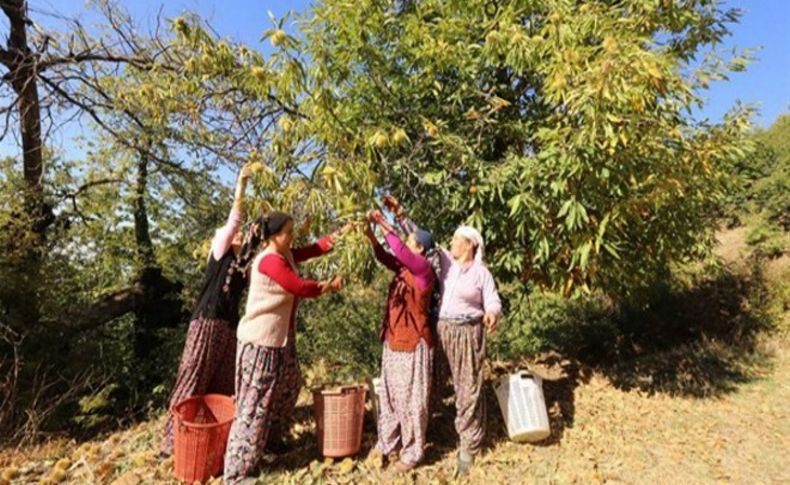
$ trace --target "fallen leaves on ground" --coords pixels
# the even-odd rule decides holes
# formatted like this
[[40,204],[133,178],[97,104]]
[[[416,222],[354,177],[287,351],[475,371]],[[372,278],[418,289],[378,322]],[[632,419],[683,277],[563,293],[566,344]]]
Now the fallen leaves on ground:
[[[758,367],[730,392],[712,398],[684,397],[617,388],[605,375],[572,369],[572,363],[550,354],[530,363],[501,363],[504,368],[526,365],[549,379],[543,382],[552,425],[552,436],[537,444],[518,444],[508,441],[492,389],[487,389],[489,444],[466,481],[459,481],[454,476],[456,453],[451,399],[431,422],[424,465],[403,476],[383,466],[381,454],[369,453],[375,443],[375,429],[370,412],[367,417],[360,456],[329,460],[319,456],[314,438],[315,428],[308,405],[309,393],[304,392],[291,435],[295,449],[282,456],[267,456],[262,478],[264,483],[303,484],[390,483],[394,484],[515,483],[750,483],[758,476],[763,483],[790,483],[790,471],[784,466],[790,453],[790,425],[786,405],[790,397],[790,341],[771,341],[772,365]],[[79,444],[58,440],[34,449],[0,452],[0,484],[58,483],[132,485],[147,483],[174,483],[172,458],[162,460],[157,454],[163,423],[162,419],[141,424],[98,441]]]

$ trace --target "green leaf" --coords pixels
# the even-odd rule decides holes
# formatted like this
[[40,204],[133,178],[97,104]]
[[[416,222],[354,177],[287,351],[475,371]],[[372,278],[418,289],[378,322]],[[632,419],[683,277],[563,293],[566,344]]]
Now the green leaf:
[[592,241],[587,241],[579,250],[580,257],[579,262],[581,269],[587,269],[589,257],[592,246]]

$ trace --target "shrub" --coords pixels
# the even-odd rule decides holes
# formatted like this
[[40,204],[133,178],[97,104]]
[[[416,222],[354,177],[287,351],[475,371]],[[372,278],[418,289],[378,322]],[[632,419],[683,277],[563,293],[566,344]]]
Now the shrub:
[[616,314],[610,300],[601,295],[581,296],[571,299],[552,292],[540,292],[512,301],[499,330],[490,340],[491,353],[494,357],[508,359],[518,358],[548,351],[555,351],[567,356],[602,356],[612,348],[617,337]]
[[314,300],[303,301],[300,308],[300,316],[298,326],[298,343],[301,360],[305,363],[305,367],[318,366],[327,371],[329,375],[316,377],[317,380],[324,380],[328,382],[347,382],[378,374],[381,352],[381,345],[379,334],[384,313],[388,282],[391,275],[383,271],[374,280],[370,286],[355,284],[350,285],[341,292]]

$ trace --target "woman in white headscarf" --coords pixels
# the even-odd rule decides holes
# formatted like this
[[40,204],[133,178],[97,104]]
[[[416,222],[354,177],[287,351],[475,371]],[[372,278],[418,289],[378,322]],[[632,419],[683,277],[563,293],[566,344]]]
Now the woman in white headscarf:
[[[495,330],[501,313],[501,304],[494,280],[484,261],[484,241],[479,231],[469,226],[460,226],[455,232],[449,250],[438,248],[434,265],[441,288],[441,301],[438,312],[436,356],[437,379],[436,385],[440,387],[446,380],[448,372],[452,378],[456,409],[455,427],[460,439],[458,458],[458,474],[467,475],[481,446],[485,433],[485,408],[482,393],[484,380],[483,369],[486,341],[486,328],[490,331]],[[386,196],[383,202],[395,215],[401,226],[407,231],[416,226],[409,220],[399,202],[394,197]]]

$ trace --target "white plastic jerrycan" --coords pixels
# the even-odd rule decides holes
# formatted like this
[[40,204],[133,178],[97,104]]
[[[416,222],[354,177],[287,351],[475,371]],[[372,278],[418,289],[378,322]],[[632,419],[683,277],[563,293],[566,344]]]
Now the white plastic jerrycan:
[[542,386],[542,378],[526,370],[522,370],[512,374],[503,376],[495,381],[494,386],[499,405],[505,421],[510,439],[517,442],[533,442],[542,440],[549,436],[551,432]]

